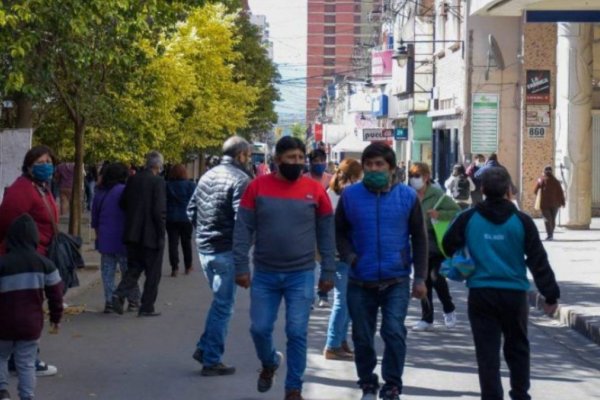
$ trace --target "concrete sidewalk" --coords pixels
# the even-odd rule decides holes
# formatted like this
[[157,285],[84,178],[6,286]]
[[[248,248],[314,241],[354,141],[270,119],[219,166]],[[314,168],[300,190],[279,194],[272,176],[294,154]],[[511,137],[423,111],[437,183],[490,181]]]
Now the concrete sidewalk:
[[[590,230],[582,231],[575,231],[557,227],[554,237],[554,241],[544,242],[552,266],[559,284],[561,291],[560,307],[555,318],[600,345],[600,218],[594,218]],[[543,300],[533,285],[530,300],[532,306],[541,307]],[[539,219],[535,221],[541,236],[545,238],[545,231],[543,220]]]

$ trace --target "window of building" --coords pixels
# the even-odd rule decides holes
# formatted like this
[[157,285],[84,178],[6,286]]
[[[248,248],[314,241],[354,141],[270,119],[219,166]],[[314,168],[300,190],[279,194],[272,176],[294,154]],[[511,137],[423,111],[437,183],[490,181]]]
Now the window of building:
[[324,61],[324,65],[327,66],[334,66],[335,64],[335,58],[325,58]]
[[336,44],[336,40],[335,36],[328,36],[324,37],[324,44],[327,45],[334,45]]
[[335,23],[336,21],[336,16],[334,15],[325,15],[325,23]]
[[325,47],[324,50],[324,55],[329,56],[334,56],[335,54],[335,47]]
[[335,26],[325,26],[324,29],[324,33],[327,34],[335,34],[336,32]]
[[335,4],[329,5],[331,4],[326,4],[325,7],[325,13],[335,13],[336,9]]

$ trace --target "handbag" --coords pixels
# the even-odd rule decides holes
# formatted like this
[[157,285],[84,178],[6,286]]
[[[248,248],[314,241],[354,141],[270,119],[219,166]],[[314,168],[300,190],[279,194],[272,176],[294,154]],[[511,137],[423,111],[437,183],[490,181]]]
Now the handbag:
[[443,261],[440,270],[440,274],[453,281],[462,282],[469,278],[475,272],[475,265],[466,246],[465,247],[456,251],[452,257]]
[[84,262],[80,252],[82,242],[81,238],[62,232],[60,232],[51,208],[47,201],[45,194],[39,187],[38,189],[43,201],[52,223],[54,234],[51,242],[48,248],[48,257],[56,266],[63,282],[64,294],[71,288],[79,286],[79,282],[76,269],[84,267]]
[[541,187],[537,192],[534,207],[534,209],[538,211],[541,210]]
[[[431,222],[435,236],[438,247],[440,251],[445,258],[448,258],[443,249],[442,242],[443,238],[451,223],[451,220],[444,220],[432,219]],[[432,209],[436,210],[440,205],[446,196],[447,195],[442,195],[436,203]]]

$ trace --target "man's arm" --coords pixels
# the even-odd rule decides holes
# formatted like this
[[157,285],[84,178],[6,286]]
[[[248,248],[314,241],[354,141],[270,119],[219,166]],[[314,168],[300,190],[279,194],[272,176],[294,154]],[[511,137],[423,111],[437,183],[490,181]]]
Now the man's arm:
[[236,275],[250,274],[249,253],[257,226],[255,209],[256,203],[255,201],[256,195],[255,185],[250,185],[243,195],[237,213],[234,230],[233,239],[233,255]]
[[466,245],[466,227],[469,220],[475,211],[476,210],[472,208],[462,213],[451,223],[442,240],[442,246],[445,253],[450,256],[454,254],[458,250],[464,248]]
[[233,190],[232,203],[232,207],[234,214],[235,218],[237,218],[237,214],[243,196],[250,182],[250,179],[246,177],[238,180],[235,184]]
[[335,264],[335,242],[334,219],[333,211],[330,199],[325,190],[319,187],[320,191],[318,199],[318,206],[316,212],[317,245],[321,256],[321,274],[320,281],[333,281],[336,269]]
[[200,194],[200,181],[195,189],[189,202],[186,210],[188,219],[196,229],[197,225],[197,221],[198,201]]
[[517,213],[523,224],[525,231],[525,247],[526,263],[533,276],[535,284],[541,293],[545,298],[546,303],[551,305],[556,304],[560,296],[560,290],[553,271],[548,260],[547,254],[540,239],[538,230],[533,221],[529,216],[521,212]]
[[152,209],[152,217],[156,226],[160,232],[165,232],[166,228],[166,185],[165,181],[161,178],[156,178],[154,193],[154,203]]
[[414,277],[415,283],[424,283],[427,277],[428,265],[428,241],[425,220],[420,201],[416,198],[415,200],[409,216],[409,231],[411,238],[411,243],[414,267]]
[[335,234],[337,250],[340,256],[340,260],[353,267],[357,257],[350,238],[352,227],[345,214],[344,199],[343,194],[339,200],[335,213]]

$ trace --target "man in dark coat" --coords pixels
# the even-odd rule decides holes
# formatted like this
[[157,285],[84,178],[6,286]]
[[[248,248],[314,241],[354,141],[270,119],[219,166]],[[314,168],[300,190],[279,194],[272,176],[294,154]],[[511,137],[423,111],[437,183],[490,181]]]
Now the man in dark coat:
[[553,241],[553,236],[556,225],[556,219],[559,208],[566,206],[564,192],[560,183],[553,174],[552,166],[545,166],[543,175],[536,181],[534,193],[537,195],[540,190],[540,209],[544,218],[544,221],[547,235],[546,240]]
[[152,151],[146,157],[146,164],[144,169],[133,176],[129,178],[119,204],[125,213],[125,228],[123,240],[127,247],[127,254],[128,268],[113,296],[113,308],[117,313],[122,314],[124,300],[130,292],[137,287],[139,278],[143,272],[146,278],[140,305],[138,316],[157,316],[161,314],[155,311],[154,304],[156,300],[162,269],[163,254],[165,241],[166,219],[166,189],[164,179],[159,176],[164,164],[163,157],[158,151]]

